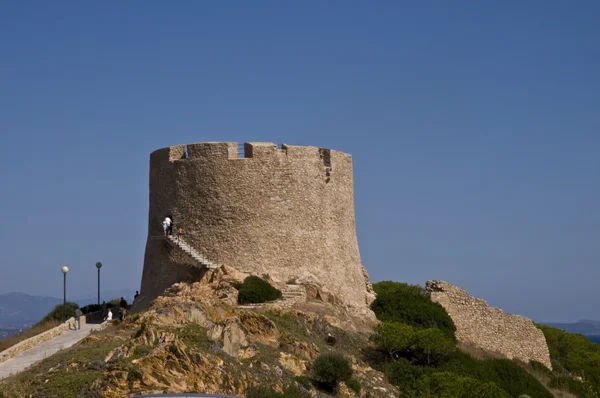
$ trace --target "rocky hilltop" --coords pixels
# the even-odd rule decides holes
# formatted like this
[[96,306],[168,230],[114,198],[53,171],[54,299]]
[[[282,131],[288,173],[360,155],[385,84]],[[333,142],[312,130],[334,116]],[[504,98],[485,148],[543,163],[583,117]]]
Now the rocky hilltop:
[[[251,386],[268,386],[279,391],[291,385],[310,391],[313,396],[327,396],[305,382],[312,361],[321,354],[331,352],[341,353],[350,360],[355,378],[362,387],[362,396],[368,393],[373,397],[398,397],[398,388],[386,383],[384,375],[371,368],[364,362],[362,348],[369,345],[368,338],[374,322],[354,318],[344,312],[344,307],[314,297],[310,302],[296,303],[292,306],[284,300],[264,305],[242,306],[237,305],[238,291],[231,286],[245,276],[230,267],[223,266],[210,272],[198,283],[176,283],[153,302],[147,311],[132,315],[127,321],[92,334],[74,347],[47,359],[30,370],[6,381],[0,390],[5,396],[64,397],[119,397],[155,393],[210,392],[242,396]],[[342,396],[358,396],[342,383],[340,389]]]
[[[568,336],[550,328],[537,326],[524,317],[507,314],[457,287],[442,281],[428,281],[425,287],[384,280],[373,285],[378,297],[370,308],[377,317],[358,316],[314,277],[307,274],[285,284],[303,288],[266,303],[243,305],[248,279],[274,290],[276,283],[266,275],[261,279],[225,265],[208,271],[198,282],[177,282],[151,302],[146,310],[128,315],[125,322],[113,321],[73,346],[45,359],[19,374],[0,381],[0,398],[43,397],[111,398],[160,393],[217,393],[252,398],[380,397],[478,397],[503,398],[525,396],[541,398],[587,396],[600,389],[595,365],[600,349],[581,336]],[[324,378],[337,373],[334,381],[323,382]]]

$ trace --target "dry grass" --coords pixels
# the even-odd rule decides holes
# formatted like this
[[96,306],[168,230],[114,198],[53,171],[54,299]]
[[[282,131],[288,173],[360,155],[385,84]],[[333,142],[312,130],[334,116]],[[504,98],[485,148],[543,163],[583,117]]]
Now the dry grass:
[[55,327],[60,325],[62,323],[59,321],[49,321],[43,324],[37,324],[23,332],[9,337],[1,341],[0,342],[0,352],[1,352],[25,340],[38,335]]
[[557,398],[578,398],[578,396],[568,392],[553,389],[549,389],[553,396]]
[[506,358],[498,353],[482,349],[466,343],[462,342],[457,342],[457,348],[463,352],[467,353],[472,357],[479,360]]

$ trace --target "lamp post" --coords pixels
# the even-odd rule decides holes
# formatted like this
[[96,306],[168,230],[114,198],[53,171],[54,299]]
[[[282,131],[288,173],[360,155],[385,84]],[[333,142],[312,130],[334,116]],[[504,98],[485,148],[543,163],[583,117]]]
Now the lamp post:
[[102,264],[101,262],[97,262],[96,265],[96,267],[98,271],[98,300],[97,304],[100,305],[100,270],[102,266]]
[[64,281],[63,285],[64,289],[63,304],[63,309],[64,313],[63,322],[66,322],[66,279],[69,269],[67,266],[63,266],[61,270],[63,274],[63,281]]

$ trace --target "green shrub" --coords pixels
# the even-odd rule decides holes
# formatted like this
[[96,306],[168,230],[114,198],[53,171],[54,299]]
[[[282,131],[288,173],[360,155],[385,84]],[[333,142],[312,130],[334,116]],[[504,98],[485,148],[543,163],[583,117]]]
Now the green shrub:
[[86,314],[95,312],[103,310],[102,309],[102,305],[94,304],[89,304],[80,308],[83,313]]
[[379,320],[385,322],[401,322],[413,326],[421,328],[438,328],[454,340],[456,328],[452,320],[441,305],[430,300],[423,288],[419,286],[396,282],[384,281],[372,285],[377,295],[376,300],[372,303],[371,308],[375,313]]
[[456,352],[449,360],[440,367],[440,370],[448,371],[461,376],[469,377],[488,382],[494,383],[512,396],[517,396],[522,394],[526,394],[533,397],[548,398],[552,398],[552,394],[532,375],[516,363],[507,359],[496,359],[478,360],[471,357],[467,353]]
[[548,386],[551,388],[567,391],[574,394],[579,395],[584,395],[584,387],[583,383],[570,377],[571,376],[564,376],[553,376],[550,380]]
[[291,385],[285,388],[282,392],[278,392],[269,387],[265,387],[261,386],[248,388],[245,393],[246,398],[312,398],[309,392],[303,391],[299,388],[295,386]]
[[316,358],[312,365],[311,372],[311,378],[316,385],[327,391],[333,391],[337,388],[338,383],[342,381],[347,382],[352,376],[353,372],[349,361],[341,355],[337,354],[323,354]]
[[239,292],[238,297],[238,303],[243,304],[262,303],[278,299],[282,297],[282,292],[271,285],[266,281],[256,276],[248,276],[242,284],[236,287]]
[[52,374],[41,388],[45,392],[42,394],[33,395],[36,396],[63,397],[70,397],[83,396],[82,392],[86,392],[96,379],[105,379],[104,372],[98,371],[84,371],[80,370],[76,372],[67,372],[62,370]]
[[375,333],[371,335],[370,340],[374,342],[379,350],[388,353],[393,358],[397,358],[407,352],[414,338],[415,332],[411,326],[398,322],[382,322],[376,326]]
[[568,333],[558,329],[541,325],[535,325],[543,331],[547,342],[553,367],[555,373],[564,372],[583,377],[586,382],[587,396],[596,393],[600,393],[600,345],[592,342],[582,335],[572,333]]
[[385,374],[388,381],[392,384],[401,387],[401,390],[409,389],[413,388],[416,381],[424,375],[432,373],[436,368],[413,365],[405,358],[399,358],[397,360],[381,364],[375,364],[375,368]]
[[434,373],[430,375],[423,375],[415,384],[415,388],[405,392],[405,397],[418,398],[431,398],[436,397],[459,398],[479,398],[483,397],[490,398],[511,398],[506,392],[491,382],[485,382],[475,379],[469,377],[461,376],[448,372]]
[[136,346],[132,355],[129,359],[132,360],[138,359],[146,356],[147,355],[152,351],[152,347],[148,345],[138,345],[140,346]]
[[135,381],[141,381],[143,377],[143,373],[140,367],[136,364],[130,364],[129,368],[128,369],[127,381],[129,389],[132,389]]
[[532,360],[532,361],[528,362],[532,370],[536,371],[545,375],[546,376],[552,376],[552,371],[545,365],[537,361]]
[[548,398],[552,397],[551,393],[534,377],[517,364],[507,359],[476,360],[469,355],[460,351],[454,351],[447,359],[436,366],[419,366],[409,361],[410,356],[385,363],[375,364],[376,369],[384,372],[389,382],[402,388],[400,390],[415,390],[419,388],[417,380],[431,380],[437,379],[424,379],[425,376],[429,376],[434,373],[450,373],[457,376],[478,380],[483,383],[491,383],[513,396],[517,396],[521,394],[527,394],[533,397]]
[[307,390],[309,390],[312,388],[312,384],[310,380],[307,376],[297,376],[293,378],[295,379],[294,380],[304,388]]
[[354,391],[357,395],[359,395],[361,390],[361,386],[360,382],[356,379],[352,377],[346,381],[346,384],[350,390]]
[[179,339],[187,346],[191,348],[197,348],[203,350],[208,350],[212,343],[207,334],[207,330],[201,326],[197,324],[189,324],[178,330],[177,334]]
[[[62,322],[64,315],[64,308],[63,304],[57,304],[54,309],[45,316],[42,320],[37,323],[42,324],[52,321],[57,321]],[[74,316],[74,311],[79,307],[77,303],[71,302],[66,302],[66,315],[67,319]]]
[[384,322],[377,325],[375,332],[371,337],[371,339],[381,351],[387,352],[393,358],[403,357],[410,360],[412,363],[432,366],[440,363],[447,359],[456,350],[454,341],[445,334],[441,330],[433,328],[427,329],[417,329],[399,322]]
[[449,358],[452,353],[456,351],[455,343],[451,340],[439,329],[435,329],[431,329],[419,330],[415,335],[411,345],[409,348],[410,350],[411,357],[416,364],[428,365],[429,366],[437,365]]

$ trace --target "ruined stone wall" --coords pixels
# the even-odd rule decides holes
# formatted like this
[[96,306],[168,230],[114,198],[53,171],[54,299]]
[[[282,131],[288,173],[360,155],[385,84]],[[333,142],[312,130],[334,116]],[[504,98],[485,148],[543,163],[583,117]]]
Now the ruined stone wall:
[[471,297],[466,291],[443,281],[428,281],[425,286],[432,300],[443,306],[457,327],[456,336],[458,340],[482,349],[498,353],[510,359],[515,359],[528,363],[532,360],[538,361],[552,369],[550,359],[549,350],[543,332],[535,326],[531,320],[523,316],[507,314],[500,309],[488,306],[487,302],[483,299]]
[[312,147],[282,145],[281,150],[273,143],[245,143],[243,156],[238,156],[238,144],[229,142],[216,143],[201,143],[168,147],[153,152],[150,157],[150,175],[149,226],[141,293],[145,300],[152,300],[175,282],[199,278],[162,240],[153,238],[162,234],[162,221],[167,214],[172,214],[176,225],[184,228],[184,239],[214,263],[231,265],[238,270],[260,275],[267,274],[276,281],[285,282],[309,272],[346,304],[357,309],[365,309],[373,296],[366,272],[361,264],[355,226],[352,159],[350,155],[338,151]]

